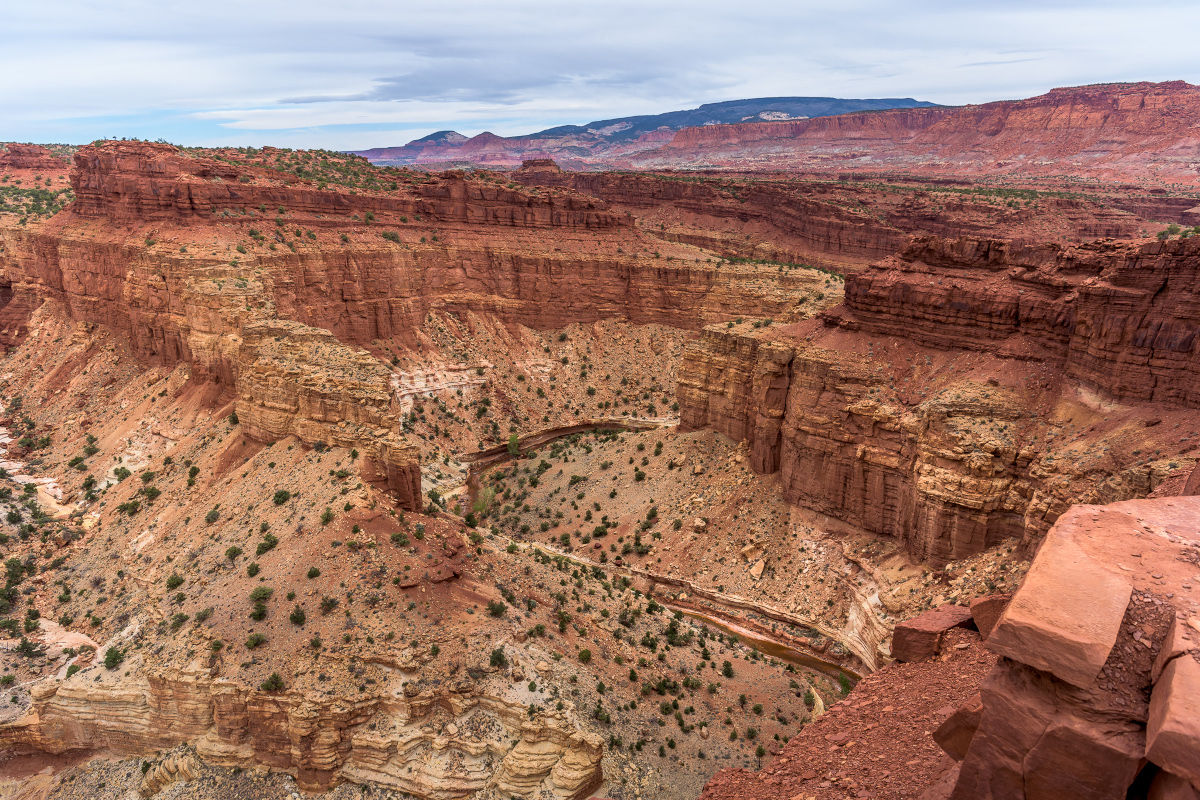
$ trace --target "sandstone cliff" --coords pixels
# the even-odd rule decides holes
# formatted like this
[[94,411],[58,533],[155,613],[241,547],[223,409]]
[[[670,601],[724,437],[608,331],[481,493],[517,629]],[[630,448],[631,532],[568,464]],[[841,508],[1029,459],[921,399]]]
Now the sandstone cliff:
[[[1032,546],[1069,504],[1145,497],[1172,469],[1169,455],[1189,452],[1189,440],[1163,442],[1167,459],[1144,459],[1130,441],[1141,420],[1195,405],[1197,310],[1191,288],[1200,251],[1191,241],[1138,247],[1099,245],[1065,253],[1056,247],[1019,247],[992,241],[922,239],[896,258],[847,278],[845,304],[826,315],[825,323],[763,336],[710,328],[686,351],[679,389],[683,428],[711,427],[751,445],[751,463],[759,472],[779,472],[787,499],[879,534],[900,537],[913,557],[936,564],[972,555],[1013,536]],[[1137,411],[1137,403],[1154,403],[1155,410]],[[1111,413],[1102,422],[1095,413],[1103,408]]]
[[213,764],[235,767],[265,766],[293,774],[302,789],[318,792],[346,780],[380,786],[431,800],[453,800],[491,788],[515,797],[583,798],[600,784],[602,744],[598,737],[578,731],[561,713],[545,713],[533,720],[522,706],[489,694],[467,680],[439,691],[400,691],[352,700],[252,690],[211,674],[195,664],[186,670],[148,668],[137,677],[93,681],[86,672],[71,680],[36,685],[30,714],[0,730],[0,741],[11,751],[33,748],[49,753],[103,750],[118,754],[143,754],[194,741],[197,754]]

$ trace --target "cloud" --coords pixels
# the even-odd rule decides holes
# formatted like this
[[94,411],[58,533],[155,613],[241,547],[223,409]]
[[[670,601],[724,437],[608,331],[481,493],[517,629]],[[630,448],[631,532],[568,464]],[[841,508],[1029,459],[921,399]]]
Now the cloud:
[[846,0],[836,3],[705,0],[610,0],[602,5],[516,0],[501,5],[477,0],[408,0],[402,4],[344,0],[335,6],[313,0],[203,3],[69,0],[58,3],[11,3],[0,37],[0,95],[6,112],[0,139],[84,141],[106,135],[162,136],[193,144],[280,144],[350,148],[392,144],[441,128],[509,134],[610,117],[678,109],[718,100],[775,95],[866,97],[910,96],[946,103],[981,102],[1041,93],[1055,86],[1116,80],[1200,78],[1187,26],[1163,24],[1190,11],[1191,3],[1157,0],[1140,3],[1012,0],[1001,5],[920,0],[899,6],[885,0]]

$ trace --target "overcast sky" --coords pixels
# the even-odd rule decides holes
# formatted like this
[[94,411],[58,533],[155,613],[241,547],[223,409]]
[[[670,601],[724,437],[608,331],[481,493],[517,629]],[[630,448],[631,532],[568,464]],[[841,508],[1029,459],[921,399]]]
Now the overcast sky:
[[1019,0],[764,2],[758,0],[506,1],[208,0],[141,2],[126,0],[10,0],[0,15],[0,140],[82,143],[99,138],[127,136],[198,145],[237,144],[348,149],[397,144],[448,127],[470,135],[486,130],[508,136],[560,124],[693,107],[704,102],[762,96],[908,97],[953,104],[1033,96],[1056,86],[1113,81],[1182,79],[1200,84],[1200,50],[1195,43],[1195,2]]

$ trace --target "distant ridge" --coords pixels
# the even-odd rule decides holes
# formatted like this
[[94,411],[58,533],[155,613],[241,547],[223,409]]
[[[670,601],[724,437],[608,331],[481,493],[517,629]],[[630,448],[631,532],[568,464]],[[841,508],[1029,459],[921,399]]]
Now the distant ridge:
[[488,132],[469,138],[453,130],[438,131],[400,146],[375,148],[355,152],[376,164],[395,165],[448,162],[506,164],[517,163],[523,158],[542,156],[570,160],[574,158],[588,160],[612,148],[634,151],[659,145],[669,139],[671,133],[688,127],[804,119],[858,112],[937,107],[934,103],[907,98],[848,99],[828,97],[764,97],[708,103],[692,109],[598,120],[581,125],[567,124],[520,136],[500,137]]

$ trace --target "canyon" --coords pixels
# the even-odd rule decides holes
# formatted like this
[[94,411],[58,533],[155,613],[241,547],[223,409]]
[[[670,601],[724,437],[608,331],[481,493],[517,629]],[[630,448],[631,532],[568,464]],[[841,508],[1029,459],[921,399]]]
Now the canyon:
[[[572,171],[542,152],[502,170],[381,167],[349,154],[106,140],[74,149],[9,144],[0,155],[0,401],[14,474],[0,473],[5,580],[0,647],[0,790],[16,797],[78,797],[111,786],[143,796],[343,796],[347,788],[424,798],[583,797],[1185,797],[1200,784],[1194,723],[1197,532],[1200,282],[1187,125],[1195,87],[1176,83],[1087,86],[1014,103],[890,110],[681,129],[648,149]],[[849,144],[888,159],[850,158]]]

